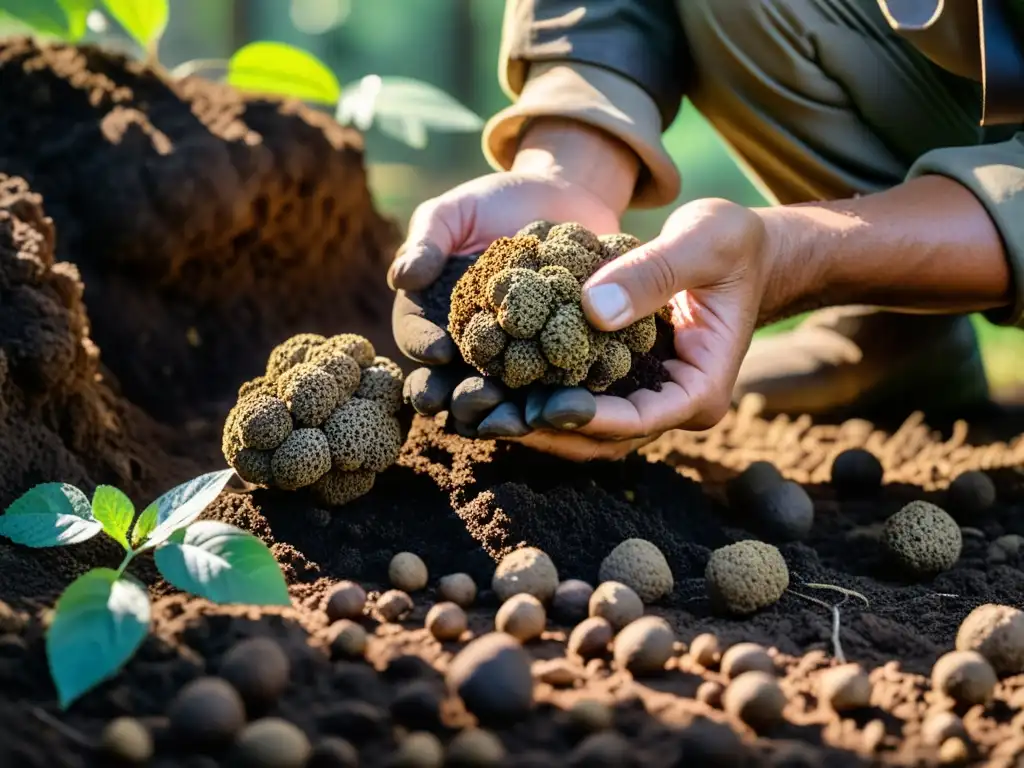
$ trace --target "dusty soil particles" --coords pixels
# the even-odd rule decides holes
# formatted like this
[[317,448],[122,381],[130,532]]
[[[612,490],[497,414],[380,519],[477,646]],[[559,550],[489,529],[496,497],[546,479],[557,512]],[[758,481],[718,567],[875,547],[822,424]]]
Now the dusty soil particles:
[[[345,765],[337,738],[358,751],[360,765],[436,765],[395,758],[412,731],[433,732],[444,746],[475,720],[444,687],[442,674],[465,641],[494,627],[496,600],[489,587],[496,560],[523,543],[549,552],[562,577],[596,581],[599,562],[622,539],[637,536],[658,543],[674,571],[674,591],[647,611],[667,618],[679,642],[660,674],[635,678],[601,657],[584,665],[571,659],[563,683],[537,682],[528,715],[488,724],[507,753],[501,765],[938,765],[941,751],[922,734],[925,717],[953,706],[929,689],[930,666],[951,647],[958,624],[977,604],[1019,604],[1024,582],[1020,550],[993,557],[989,548],[1002,535],[1024,535],[1024,417],[1001,410],[948,424],[927,424],[918,413],[895,425],[815,423],[807,417],[764,419],[750,398],[713,430],[697,434],[671,433],[622,463],[573,465],[493,442],[465,440],[446,431],[443,418],[414,420],[398,464],[383,473],[371,493],[339,511],[315,509],[297,495],[230,487],[205,513],[259,534],[277,554],[291,587],[292,608],[219,607],[174,592],[143,558],[132,567],[155,597],[153,631],[122,673],[60,712],[45,661],[44,631],[55,597],[82,570],[119,562],[115,544],[96,541],[63,550],[29,550],[0,541],[0,766],[55,768],[115,765],[97,746],[104,727],[123,714],[138,718],[156,742],[151,766],[199,768],[240,764],[230,749],[194,751],[168,719],[173,700],[188,681],[219,672],[224,655],[242,638],[261,636],[277,642],[291,663],[282,695],[248,715],[292,721],[320,751],[312,765]],[[204,82],[172,84],[138,65],[96,51],[0,42],[0,445],[0,502],[4,507],[35,482],[61,479],[90,491],[101,481],[124,487],[140,507],[162,489],[201,471],[219,468],[219,428],[236,385],[260,369],[271,346],[296,331],[367,333],[389,355],[384,268],[394,229],[371,206],[357,137],[300,108],[247,100]],[[713,548],[752,535],[752,522],[723,504],[723,483],[758,458],[770,460],[812,495],[816,520],[808,540],[781,546],[791,572],[791,587],[778,603],[745,619],[718,617],[707,602],[702,571]],[[985,512],[963,521],[964,552],[954,569],[914,584],[890,572],[879,553],[879,524],[913,498],[945,504],[947,482],[966,469],[984,469],[996,482],[999,500]],[[769,647],[787,700],[784,724],[758,735],[696,691],[702,682],[723,680],[720,669],[695,664],[687,645],[702,632],[714,632],[723,648],[747,640]],[[1024,674],[1000,681],[992,704],[962,710],[966,762],[1011,767],[1023,757]],[[467,571],[481,590],[461,640],[439,643],[422,627],[440,576]],[[342,578],[359,581],[371,597],[359,621],[372,637],[364,654],[346,658],[331,641],[324,598]],[[392,554],[407,550],[423,556],[432,577],[407,619],[381,623],[376,608]],[[839,718],[817,701],[816,676],[841,653],[871,671],[871,706]],[[858,501],[838,496],[829,484],[833,456],[857,445],[879,456],[887,473],[884,491]],[[611,729],[585,739],[566,709],[585,698],[613,706]],[[541,639],[524,646],[537,662],[564,657],[568,626],[551,618]],[[839,605],[838,647],[834,642],[833,611],[800,595]],[[868,604],[847,595],[814,583],[858,591]],[[333,763],[323,754],[332,737],[338,751]]]

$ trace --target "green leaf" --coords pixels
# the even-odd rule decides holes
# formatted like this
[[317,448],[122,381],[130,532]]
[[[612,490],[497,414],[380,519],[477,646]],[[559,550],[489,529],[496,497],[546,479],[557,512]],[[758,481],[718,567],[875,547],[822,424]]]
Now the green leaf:
[[135,548],[144,543],[149,548],[164,542],[175,530],[186,526],[198,517],[217,496],[232,476],[234,470],[228,469],[205,474],[181,484],[165,493],[145,508],[134,526],[131,542]]
[[79,577],[66,589],[57,602],[54,618],[46,634],[46,649],[49,666],[58,694],[60,706],[65,708],[84,693],[106,679],[113,677],[134,653],[148,633],[151,611],[148,594],[143,586],[131,577],[107,568],[96,568]]
[[56,0],[64,11],[66,18],[67,37],[74,42],[79,40],[85,35],[87,28],[87,20],[89,13],[95,8],[96,0]]
[[395,77],[385,78],[370,74],[347,88],[338,103],[336,119],[343,124],[353,123],[359,130],[366,130],[375,122],[381,131],[415,148],[424,148],[427,143],[427,131],[476,131],[483,127],[483,119],[443,91],[428,83],[414,79]]
[[143,49],[149,50],[162,36],[167,26],[169,15],[169,0],[102,0],[109,13],[132,37]]
[[186,529],[177,531],[153,553],[156,565],[166,580],[177,588],[220,604],[239,603],[258,605],[290,605],[287,587],[282,571],[273,554],[256,536],[227,524],[215,521],[200,521]]
[[102,524],[94,518],[88,499],[83,492],[71,485],[54,482],[37,485],[15,500],[0,519],[0,534],[19,544],[37,548],[76,544],[90,539],[102,530]]
[[229,60],[226,82],[241,90],[288,97],[313,102],[335,105],[341,95],[341,86],[333,72],[315,56],[298,48],[279,42],[259,41],[243,46]]
[[0,18],[5,17],[25,25],[37,34],[64,39],[69,38],[68,20],[64,12],[55,0],[0,0]]
[[105,485],[101,485],[96,488],[92,503],[92,514],[102,525],[104,531],[124,547],[128,551],[132,550],[128,540],[128,535],[134,515],[134,506],[129,498],[117,488]]

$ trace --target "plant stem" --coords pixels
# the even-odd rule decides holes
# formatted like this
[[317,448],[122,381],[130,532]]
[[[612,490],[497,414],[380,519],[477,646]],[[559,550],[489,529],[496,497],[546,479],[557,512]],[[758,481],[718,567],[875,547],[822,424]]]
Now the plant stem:
[[118,578],[122,575],[130,562],[135,555],[137,551],[129,551],[125,556],[117,570]]
[[226,69],[229,65],[229,60],[225,59],[194,59],[182,63],[171,70],[171,76],[176,79],[183,79],[197,74],[203,71],[214,69]]

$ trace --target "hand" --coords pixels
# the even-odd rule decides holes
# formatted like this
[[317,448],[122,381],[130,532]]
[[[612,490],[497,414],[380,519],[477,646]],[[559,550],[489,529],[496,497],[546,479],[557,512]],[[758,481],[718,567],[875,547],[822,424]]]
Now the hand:
[[620,458],[672,428],[703,430],[715,425],[727,412],[738,371],[756,327],[772,261],[768,228],[759,212],[722,200],[699,200],[680,207],[668,219],[659,237],[601,268],[584,286],[583,308],[593,326],[609,331],[620,329],[670,303],[677,359],[664,362],[670,377],[659,392],[640,390],[624,398],[598,395],[596,415],[588,424],[569,434],[541,429],[519,439],[526,446],[578,461]]
[[[499,237],[512,235],[535,220],[576,221],[598,234],[619,232],[619,215],[628,203],[635,180],[636,160],[610,139],[583,126],[540,122],[526,134],[512,170],[479,177],[419,206],[412,217],[406,242],[401,246],[388,274],[389,285],[397,291],[391,325],[400,352],[426,367],[414,371],[406,381],[406,397],[418,412],[429,416],[448,409],[456,419],[458,431],[471,437],[517,437],[530,431],[529,423],[544,423],[542,412],[525,419],[518,408],[506,403],[507,391],[498,383],[481,379],[476,371],[465,365],[446,329],[447,316],[436,307],[473,258]],[[593,397],[582,391],[589,404]]]

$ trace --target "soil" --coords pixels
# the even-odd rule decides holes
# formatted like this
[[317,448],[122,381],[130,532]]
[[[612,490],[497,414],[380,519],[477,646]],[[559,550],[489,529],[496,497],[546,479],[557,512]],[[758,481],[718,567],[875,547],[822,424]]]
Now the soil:
[[[204,514],[252,530],[276,552],[291,587],[292,608],[221,607],[180,594],[159,580],[151,560],[141,559],[131,570],[150,585],[154,601],[152,632],[121,674],[60,712],[47,668],[43,634],[54,599],[75,576],[91,566],[118,564],[117,544],[100,540],[63,549],[29,550],[0,541],[0,766],[53,768],[113,765],[96,747],[103,727],[118,715],[138,716],[155,737],[154,767],[229,765],[227,753],[192,754],[167,726],[170,703],[187,681],[217,672],[225,654],[241,638],[260,636],[277,641],[290,659],[290,681],[279,700],[262,713],[295,722],[313,741],[340,736],[357,746],[363,766],[387,765],[406,732],[430,729],[445,742],[474,719],[444,690],[442,674],[462,642],[436,643],[422,627],[440,577],[453,570],[470,572],[482,590],[469,618],[476,635],[493,628],[496,600],[488,588],[496,559],[523,543],[548,551],[562,577],[596,581],[599,562],[621,539],[639,535],[663,549],[676,577],[673,594],[647,610],[668,620],[681,644],[661,675],[636,679],[601,659],[576,669],[573,686],[536,685],[534,709],[521,720],[492,726],[509,754],[505,765],[937,765],[938,749],[922,742],[924,716],[954,707],[930,691],[929,668],[952,644],[958,624],[977,604],[1019,604],[1024,585],[1021,553],[990,559],[989,544],[1004,534],[1024,534],[1024,416],[998,410],[964,421],[928,424],[918,412],[893,425],[761,416],[759,401],[749,397],[716,428],[699,434],[670,433],[623,462],[575,465],[502,444],[450,435],[443,418],[415,418],[398,464],[383,473],[370,494],[337,511],[312,508],[297,494],[231,487]],[[35,482],[61,479],[90,491],[98,482],[115,482],[139,502],[196,472],[219,468],[219,426],[235,384],[262,367],[268,348],[293,331],[357,331],[384,338],[390,301],[382,285],[391,227],[370,205],[356,136],[327,125],[305,109],[246,101],[208,83],[171,84],[135,64],[87,49],[46,48],[15,39],[0,49],[0,221],[0,500],[5,505]],[[808,540],[780,546],[791,570],[791,587],[779,603],[745,619],[720,617],[707,604],[702,574],[711,549],[751,535],[752,522],[724,504],[723,484],[753,460],[768,459],[809,491],[817,518]],[[913,584],[889,571],[879,553],[879,524],[911,499],[946,503],[944,487],[966,469],[983,469],[997,482],[998,502],[963,524],[964,552],[953,570]],[[788,701],[783,725],[759,735],[695,694],[703,680],[723,681],[719,671],[696,666],[684,649],[701,632],[714,632],[722,646],[749,640],[771,648]],[[1023,756],[1024,674],[1001,681],[992,704],[961,711],[974,763],[1011,766]],[[371,595],[362,623],[372,634],[364,659],[332,658],[323,602],[340,579],[358,580]],[[402,624],[381,624],[372,617],[392,554],[406,549],[422,556],[432,580]],[[840,655],[871,670],[872,706],[840,718],[818,704],[815,675]],[[565,708],[586,697],[614,704],[614,729],[628,745],[625,757],[585,758]],[[886,485],[874,498],[842,499],[829,487],[831,461],[839,451],[856,445],[874,452],[884,464]],[[569,627],[552,620],[543,638],[526,646],[538,661],[561,657]],[[302,239],[317,226],[290,224],[326,206],[335,199],[334,243]],[[315,286],[312,275],[344,275],[355,296]],[[198,348],[179,341],[192,321],[204,323]],[[840,644],[834,644],[833,611],[807,598],[838,606]],[[273,218],[259,217],[260,198],[280,207]],[[860,599],[816,584],[857,591]]]

